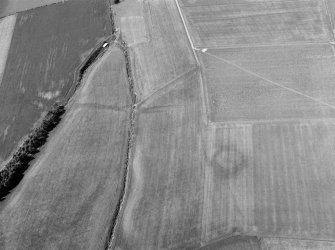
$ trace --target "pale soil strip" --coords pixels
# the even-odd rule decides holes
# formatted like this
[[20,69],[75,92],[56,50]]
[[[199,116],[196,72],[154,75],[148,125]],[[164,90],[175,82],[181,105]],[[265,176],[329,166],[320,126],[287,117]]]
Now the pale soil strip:
[[[297,161],[299,157],[295,157],[297,156],[295,149],[296,150],[295,142],[299,143],[299,141],[295,141],[291,139],[295,137],[295,130],[292,134],[292,130],[294,130],[294,126],[286,124],[287,130],[287,139],[286,137],[288,148],[287,152],[288,154],[288,161],[290,164],[292,166],[292,162],[296,167],[291,167],[288,168],[289,172],[289,174],[294,181],[290,181],[291,186],[291,190],[293,190],[292,198],[293,214],[297,211],[301,211],[301,207],[299,201],[300,196],[299,193],[300,188],[297,187],[297,183],[299,183],[297,180],[297,176],[299,176],[299,172],[297,173],[298,164]],[[301,226],[303,224],[303,220],[301,218],[301,213],[299,212],[295,214],[295,215],[293,227],[299,232],[301,232],[302,231]]]
[[184,27],[190,44],[192,49],[192,51],[196,60],[198,65],[200,65],[200,64],[197,54],[196,54],[194,45],[190,35],[189,31],[187,27],[186,22],[182,13],[178,0],[175,0],[176,5],[178,9],[179,14],[182,20],[183,24]]
[[16,15],[13,15],[0,19],[0,87],[5,69],[5,67],[7,60],[8,54],[10,47],[11,42],[16,21]]
[[[309,143],[312,140],[310,130],[311,125],[306,124],[302,124],[300,128],[300,136],[302,143],[302,148],[301,146],[302,152],[302,159],[305,159],[303,167],[304,169],[308,169],[310,175],[312,175],[315,179],[315,177],[312,172],[313,168],[308,165],[313,157]],[[311,216],[305,216],[311,214],[311,208],[313,208],[317,201],[318,202],[320,201],[310,199],[310,194],[308,194],[304,197],[308,206],[306,206],[306,214],[304,217],[309,219],[309,230],[312,231],[314,226],[315,226],[315,221],[313,217]],[[306,188],[308,184],[309,186],[309,181],[307,179],[306,184]],[[302,179],[306,179],[304,175],[302,175]],[[318,199],[318,195],[314,198]]]
[[253,228],[255,224],[255,205],[254,184],[254,171],[255,166],[254,162],[253,141],[253,127],[249,125],[243,127],[246,129],[247,140],[246,143],[247,153],[249,164],[249,172],[247,176],[247,186],[249,194],[248,199],[248,213],[247,211],[248,219],[248,227],[247,225],[248,230],[253,230]]
[[[247,221],[246,219],[248,215],[246,213],[246,196],[247,198],[245,182],[246,180],[246,171],[245,169],[235,178],[234,179],[234,189],[236,190],[235,195],[237,195],[236,200],[236,207],[235,212],[237,212],[235,219],[236,223],[236,225],[243,233],[246,223],[247,225]],[[243,128],[239,126],[236,130],[235,149],[236,149],[235,154],[235,159],[234,161],[237,166],[240,164],[244,164],[241,155],[241,151],[244,155],[246,151],[244,147],[244,141],[246,140],[245,135],[243,132]]]
[[[310,174],[316,181],[317,179],[317,183],[321,183],[319,171],[320,171],[319,166],[315,161],[318,157],[316,145],[314,143],[315,138],[316,140],[313,129],[314,130],[312,126],[306,126],[307,132],[307,136],[305,136],[306,143],[307,147],[306,149],[306,153],[309,157],[307,158],[310,159],[311,170]],[[317,233],[321,233],[320,230],[323,229],[323,221],[324,223],[323,216],[324,211],[323,206],[323,202],[322,198],[318,195],[313,195],[313,199],[312,203],[311,208],[309,211],[309,215],[311,215],[313,223],[311,224],[315,227],[310,230],[313,234]],[[315,187],[315,191],[319,194],[320,189],[319,185]]]
[[[275,151],[274,147],[274,143],[272,143],[268,146],[270,153],[266,154],[269,156],[269,161],[267,162],[270,162],[269,167],[269,173],[270,177],[269,180],[271,184],[272,185],[267,186],[269,190],[274,188],[276,186],[275,184],[277,180],[276,178],[275,180],[276,174],[275,176],[276,168],[276,163],[273,163],[273,160],[276,160],[275,156],[273,156],[273,154]],[[274,195],[270,195],[270,199],[268,199],[271,205],[272,213],[271,215],[272,225],[277,225],[276,197],[275,193]],[[272,124],[268,124],[270,125],[265,125],[266,131],[267,132],[272,129]],[[267,138],[270,133],[266,133],[267,141],[268,144],[271,139]]]
[[[297,142],[297,148],[298,154],[297,160],[298,162],[296,170],[298,167],[297,175],[299,179],[299,183],[301,183],[301,189],[299,189],[299,196],[300,200],[301,210],[300,210],[302,215],[306,214],[308,209],[305,209],[311,206],[309,200],[303,195],[302,194],[301,190],[306,190],[308,184],[306,182],[305,178],[300,174],[298,173],[303,173],[304,169],[304,164],[301,159],[306,159],[303,148],[303,140],[304,136],[302,132],[302,127],[305,126],[301,124],[297,124],[293,127],[295,127],[295,133],[292,134],[296,137],[292,140]],[[304,225],[308,228],[312,227],[311,226],[311,221],[309,216],[305,216],[304,218],[305,222]]]
[[235,141],[236,135],[235,131],[231,128],[229,128],[228,131],[227,145],[228,145],[234,149],[227,152],[227,161],[226,166],[229,166],[227,179],[228,181],[228,187],[229,193],[228,191],[229,210],[228,217],[229,215],[228,222],[228,229],[235,228],[236,226],[236,212],[237,214],[236,207],[236,196],[235,194],[236,190],[234,190],[234,176],[232,176],[232,169],[230,168],[231,164],[229,163],[235,163],[235,145],[236,145]]
[[[275,141],[270,142],[269,135],[271,133],[266,133],[266,136],[262,135],[262,132],[267,130],[268,128],[267,124],[261,124],[261,126],[257,126],[258,130],[257,137],[260,148],[256,155],[260,155],[260,160],[256,163],[262,167],[257,166],[259,175],[257,181],[260,175],[262,181],[255,185],[261,185],[261,195],[262,197],[260,202],[256,200],[260,207],[264,207],[264,211],[263,218],[259,218],[259,208],[257,214],[258,224],[256,224],[257,227],[267,231],[272,230],[267,226],[274,223],[268,223],[271,219],[269,215],[273,212],[272,207],[272,198],[270,193],[271,189],[270,182],[269,178],[265,175],[274,168],[276,163],[276,159],[273,155],[273,149]],[[264,136],[265,137],[264,142],[260,139]],[[269,129],[271,132],[272,127],[270,124]],[[261,153],[265,151],[267,153]],[[269,170],[266,169],[269,168]],[[275,195],[272,196],[275,197]]]
[[[211,192],[208,191],[210,190],[209,186],[212,182],[211,180],[212,172],[210,166],[210,161],[208,160],[204,162],[203,174],[204,178],[204,185],[203,200],[203,204],[207,204],[207,205],[203,207],[202,215],[201,230],[201,247],[206,240],[206,239],[208,228],[208,219],[211,207],[209,201]],[[215,131],[216,131],[215,127],[211,126],[209,126],[205,133],[206,136],[204,138],[206,145],[206,152],[208,152],[208,156],[211,158],[213,154],[213,143],[212,143],[215,137]]]
[[[212,201],[213,199],[213,184],[214,186],[213,177],[213,171],[211,166],[210,165],[210,160],[205,163],[206,164],[206,168],[204,168],[205,173],[204,194],[204,204],[206,204],[203,209],[202,222],[201,243],[206,242],[208,237],[209,234],[210,236],[211,230],[211,226],[213,207]],[[214,127],[210,127],[207,131],[207,151],[210,159],[212,158],[215,152],[215,146],[216,130]]]
[[210,53],[206,52],[201,52],[204,54],[206,54],[217,59],[218,60],[228,64],[237,68],[244,72],[263,80],[266,82],[270,83],[286,90],[294,93],[314,101],[318,103],[329,107],[330,108],[335,110],[335,106],[313,97],[305,94],[294,89],[283,85],[279,83],[273,81],[247,69],[243,67],[238,65],[235,63],[222,58]]
[[288,228],[288,232],[289,234],[293,233],[292,226],[293,228],[295,218],[293,217],[292,213],[296,212],[292,209],[292,205],[291,203],[292,199],[290,191],[290,181],[292,176],[290,176],[289,171],[289,160],[287,159],[288,155],[288,147],[287,145],[285,136],[287,132],[287,124],[284,124],[284,125],[279,128],[281,128],[280,139],[280,144],[282,148],[282,163],[281,165],[282,169],[280,169],[284,172],[285,178],[280,179],[284,182],[285,195],[284,198],[286,200],[287,204],[287,208],[288,208],[286,217],[288,218],[289,223],[287,224]]
[[236,135],[235,144],[236,151],[235,156],[235,161],[234,161],[237,166],[241,165],[245,165],[245,169],[242,169],[240,174],[234,179],[234,189],[236,190],[235,195],[237,195],[236,200],[237,205],[235,211],[237,211],[236,219],[236,226],[239,227],[242,232],[244,232],[248,222],[247,220],[248,216],[247,211],[247,197],[249,196],[247,193],[247,188],[246,184],[247,174],[248,163],[244,161],[244,156],[247,152],[245,141],[247,140],[247,138],[243,127],[236,127],[235,129],[237,133]]
[[[327,206],[327,217],[326,219],[328,223],[326,229],[326,231],[330,232],[334,232],[335,230],[335,223],[333,222],[334,220],[335,210],[334,206]],[[325,123],[324,125],[326,126],[328,132],[329,131],[335,131],[335,127],[334,124]],[[324,176],[328,181],[327,180],[327,185],[332,185],[333,187],[332,183],[333,179],[329,179],[329,176],[327,179],[328,173],[323,172]],[[332,162],[334,162],[335,155],[333,153],[332,156]],[[331,146],[329,147],[334,147],[334,142],[327,145]],[[325,197],[326,200],[328,197]],[[325,195],[327,196],[327,194]]]

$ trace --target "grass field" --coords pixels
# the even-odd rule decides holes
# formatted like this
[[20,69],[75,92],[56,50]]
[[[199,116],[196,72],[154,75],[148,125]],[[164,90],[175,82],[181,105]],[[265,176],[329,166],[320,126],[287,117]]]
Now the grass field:
[[7,59],[9,49],[15,24],[16,20],[16,15],[13,15],[0,19],[0,48],[1,46],[0,55],[0,85],[2,84],[1,83]]
[[333,40],[332,29],[330,21],[327,15],[327,10],[322,0],[285,0],[281,1],[271,0],[258,0],[244,1],[246,0],[212,1],[200,0],[196,1],[190,0],[180,0],[182,8],[186,16],[194,42],[197,47],[233,46],[240,45],[306,42],[316,42]]
[[71,1],[58,5],[52,5],[24,12],[18,14],[16,23],[0,90],[0,157],[6,159],[24,135],[28,133],[39,118],[54,102],[63,100],[73,93],[75,71],[80,65],[97,43],[111,34],[111,26],[109,18],[109,11],[105,1],[79,0],[81,1]]
[[108,239],[113,215],[119,198],[127,149],[129,123],[130,99],[123,52],[117,48],[111,48],[96,65],[90,68],[83,82],[83,86],[78,90],[68,106],[68,111],[45,147],[20,184],[6,200],[1,204],[0,223],[0,249],[103,249]]
[[43,6],[55,3],[67,1],[68,0],[2,0],[0,3],[0,17],[8,16],[8,15],[34,8]]

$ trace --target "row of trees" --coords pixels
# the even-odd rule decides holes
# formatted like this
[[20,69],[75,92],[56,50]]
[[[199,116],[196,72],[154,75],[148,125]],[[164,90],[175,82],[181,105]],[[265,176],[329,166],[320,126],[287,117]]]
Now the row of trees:
[[28,168],[30,160],[34,159],[34,155],[39,152],[40,147],[45,143],[48,137],[50,131],[54,129],[60,121],[61,117],[64,113],[65,109],[64,105],[55,104],[51,110],[46,114],[38,126],[29,134],[27,138],[23,143],[17,150],[13,155],[11,159],[0,172],[0,200],[8,194],[10,190],[18,184],[23,177],[24,172]]

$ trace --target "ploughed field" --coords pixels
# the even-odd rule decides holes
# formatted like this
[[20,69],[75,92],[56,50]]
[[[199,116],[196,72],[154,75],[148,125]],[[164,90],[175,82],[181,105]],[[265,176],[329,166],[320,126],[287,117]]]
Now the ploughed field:
[[[56,102],[61,102],[67,99],[73,92],[76,82],[77,69],[92,50],[98,43],[110,36],[111,32],[111,25],[107,3],[103,1],[75,0],[60,4],[43,7],[19,13],[15,16],[11,16],[1,19],[0,28],[1,36],[0,40],[3,45],[0,53],[8,53],[7,60],[5,54],[0,58],[0,80],[2,74],[2,79],[0,87],[0,163],[7,159],[20,141],[33,127],[42,115],[46,111]],[[6,61],[5,68],[3,65],[2,61]]]

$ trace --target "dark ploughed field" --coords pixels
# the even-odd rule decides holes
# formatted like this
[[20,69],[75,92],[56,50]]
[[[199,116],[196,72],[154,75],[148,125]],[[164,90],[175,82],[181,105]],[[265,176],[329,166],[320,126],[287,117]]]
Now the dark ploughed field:
[[56,101],[62,101],[70,95],[75,83],[76,70],[94,47],[96,45],[111,34],[111,25],[107,3],[100,1],[81,0],[79,1],[69,1],[63,4],[47,6],[17,14],[16,22],[0,89],[0,159],[5,160],[23,137],[29,132],[40,117],[42,113],[49,109]]

